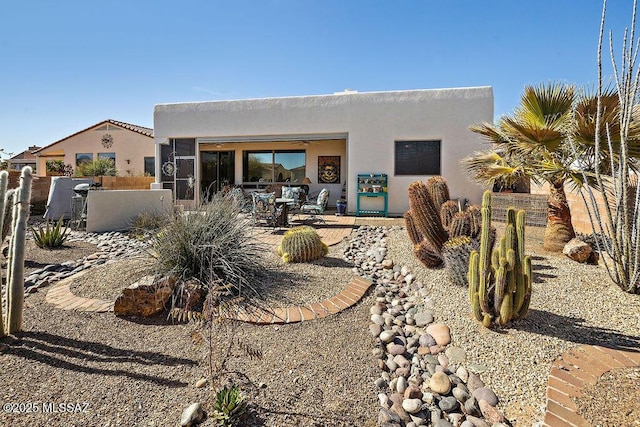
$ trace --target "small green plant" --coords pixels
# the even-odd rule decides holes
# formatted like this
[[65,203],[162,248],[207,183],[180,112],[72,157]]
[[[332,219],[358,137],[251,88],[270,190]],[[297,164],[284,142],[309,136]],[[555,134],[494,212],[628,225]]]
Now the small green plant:
[[55,225],[51,225],[50,221],[47,220],[45,228],[41,226],[37,228],[31,227],[32,234],[35,242],[38,247],[48,249],[61,247],[68,237],[70,230],[68,227],[63,227],[63,218],[61,217]]
[[215,401],[213,407],[213,418],[215,419],[218,426],[227,427],[238,426],[242,418],[246,414],[247,408],[247,403],[238,386],[234,385],[225,386],[216,393]]

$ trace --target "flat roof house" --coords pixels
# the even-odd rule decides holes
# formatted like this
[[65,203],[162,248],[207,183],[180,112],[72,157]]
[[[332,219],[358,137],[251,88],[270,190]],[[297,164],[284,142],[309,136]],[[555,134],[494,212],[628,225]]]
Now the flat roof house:
[[[355,213],[358,200],[358,174],[387,174],[388,214],[399,215],[408,210],[407,188],[411,182],[440,174],[448,181],[451,195],[465,197],[475,204],[480,202],[482,189],[468,180],[460,165],[460,160],[482,147],[480,137],[467,129],[471,124],[493,121],[493,92],[491,87],[462,88],[418,90],[358,93],[349,91],[326,95],[202,102],[159,104],[154,107],[154,137],[156,144],[156,183],[151,187],[175,189],[176,199],[198,201],[204,192],[218,191],[228,184],[259,187],[269,183],[301,183],[304,178],[309,178],[311,194],[325,187],[330,191],[330,205],[335,206],[346,184],[347,213]],[[366,197],[360,205],[380,203],[375,197]]]

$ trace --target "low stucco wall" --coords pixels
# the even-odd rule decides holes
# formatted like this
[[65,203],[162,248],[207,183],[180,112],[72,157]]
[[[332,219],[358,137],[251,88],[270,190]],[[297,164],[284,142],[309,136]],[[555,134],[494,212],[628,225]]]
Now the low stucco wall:
[[91,232],[99,232],[123,230],[129,228],[134,217],[144,212],[155,214],[163,214],[171,212],[173,205],[171,190],[101,190],[88,192],[87,209],[87,218],[86,231]]

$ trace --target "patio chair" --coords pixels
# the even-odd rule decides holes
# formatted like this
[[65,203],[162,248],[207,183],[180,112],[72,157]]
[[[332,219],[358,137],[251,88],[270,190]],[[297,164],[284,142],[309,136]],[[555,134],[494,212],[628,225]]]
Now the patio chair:
[[306,195],[301,187],[294,187],[282,186],[282,198],[291,199],[294,201],[287,204],[288,212],[292,214],[292,218],[300,213],[300,208],[302,204],[306,201]]
[[318,195],[315,201],[308,201],[300,207],[300,213],[308,215],[310,216],[304,220],[306,221],[318,221],[326,224],[326,222],[321,215],[323,215],[328,203],[330,191],[325,188],[323,188]]
[[266,225],[271,226],[275,229],[282,214],[283,208],[281,207],[277,207],[275,202],[276,198],[275,193],[259,193],[255,192],[252,194],[253,198],[253,206],[251,214],[255,225]]

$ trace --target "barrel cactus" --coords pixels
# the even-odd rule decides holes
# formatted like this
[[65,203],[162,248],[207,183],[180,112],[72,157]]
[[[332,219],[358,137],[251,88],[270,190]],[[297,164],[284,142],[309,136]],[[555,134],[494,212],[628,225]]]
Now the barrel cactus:
[[315,260],[325,256],[328,252],[328,246],[323,242],[315,229],[309,226],[298,226],[287,231],[284,235],[281,243],[277,249],[277,254],[282,257],[284,262],[305,262]]
[[446,182],[440,175],[429,179],[424,183],[417,181],[412,183],[408,188],[410,209],[404,214],[405,224],[409,237],[414,246],[414,255],[428,268],[436,268],[444,265],[447,275],[454,284],[467,285],[467,275],[468,263],[471,250],[479,246],[478,237],[480,232],[479,207],[471,206],[462,212],[457,202],[449,199],[449,190]]
[[492,250],[493,243],[490,229],[491,219],[491,193],[487,191],[483,196],[482,215],[482,227],[479,251],[474,250],[470,256],[468,276],[469,286],[469,296],[475,318],[483,323],[486,328],[495,325],[505,325],[511,321],[524,317],[528,311],[532,289],[532,269],[530,256],[524,254],[525,211],[521,210],[517,212],[512,208],[507,209],[507,221],[504,235],[501,239],[498,247]]
[[8,176],[6,172],[0,172],[0,197],[2,201],[0,208],[0,230],[9,218],[5,218],[6,207],[11,206],[11,235],[9,245],[6,279],[6,303],[7,311],[5,320],[0,307],[0,337],[22,330],[23,307],[24,297],[24,268],[26,233],[27,223],[30,211],[30,206],[32,175],[32,170],[29,166],[22,169],[19,188],[11,194],[11,198],[7,197],[7,186]]

